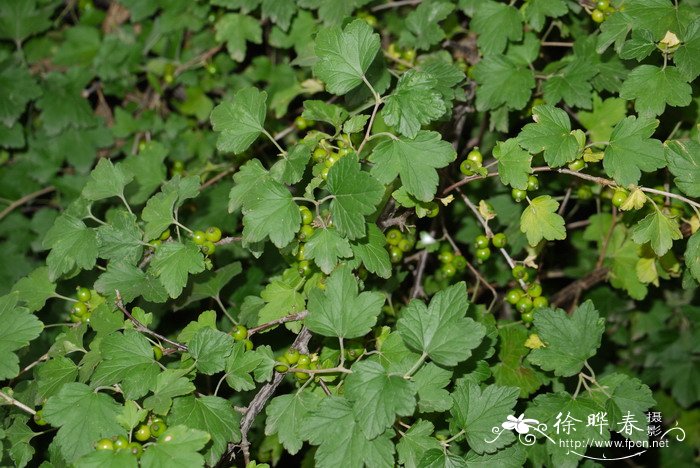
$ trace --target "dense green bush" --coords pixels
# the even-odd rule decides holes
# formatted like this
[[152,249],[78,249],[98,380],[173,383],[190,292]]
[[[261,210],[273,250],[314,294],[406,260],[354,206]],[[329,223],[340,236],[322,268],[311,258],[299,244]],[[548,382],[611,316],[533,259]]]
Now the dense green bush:
[[698,135],[698,90],[691,85],[700,73],[700,7],[697,0],[511,0],[408,1],[352,0],[0,0],[0,466],[90,467],[231,466],[409,467],[606,466],[629,457],[636,466],[690,466],[698,461],[700,422],[700,233],[700,141]]

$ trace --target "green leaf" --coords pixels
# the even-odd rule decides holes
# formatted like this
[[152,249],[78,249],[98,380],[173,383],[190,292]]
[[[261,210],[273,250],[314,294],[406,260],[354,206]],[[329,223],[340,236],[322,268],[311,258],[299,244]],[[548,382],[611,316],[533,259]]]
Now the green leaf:
[[192,291],[187,301],[188,304],[192,302],[199,301],[203,299],[218,297],[221,291],[231,280],[242,272],[242,266],[240,262],[232,262],[214,271],[209,271],[205,272],[193,279],[193,284]]
[[99,200],[111,197],[118,197],[123,198],[124,191],[124,187],[133,180],[133,175],[123,168],[122,164],[114,165],[108,158],[101,158],[96,166],[91,173],[88,181],[82,191],[82,196],[86,199],[92,201]]
[[135,185],[130,186],[133,190],[127,190],[128,195],[128,199],[131,203],[138,204],[144,203],[156,189],[158,189],[166,178],[167,174],[167,168],[163,163],[168,153],[167,147],[158,142],[152,141],[146,143],[145,148],[136,155],[129,156],[124,160],[123,164],[127,171],[133,174]]
[[620,91],[620,97],[629,100],[635,100],[635,109],[641,116],[652,117],[663,113],[667,105],[677,107],[687,107],[691,102],[692,89],[676,67],[669,66],[662,68],[651,65],[640,65],[629,74]]
[[509,431],[504,431],[501,436],[491,443],[485,442],[494,438],[491,429],[499,426],[505,421],[507,416],[513,415],[513,408],[517,400],[519,389],[512,387],[502,387],[494,385],[489,385],[482,390],[477,383],[470,380],[464,380],[459,383],[453,393],[454,404],[450,412],[454,418],[453,425],[463,431],[470,448],[479,454],[495,452],[515,440],[513,433]]
[[143,234],[137,223],[136,217],[132,214],[124,210],[108,211],[107,224],[102,225],[97,228],[98,256],[101,258],[116,261],[122,261],[132,265],[136,265],[141,260],[143,252],[142,238]]
[[340,236],[336,229],[332,228],[320,228],[315,230],[313,236],[306,242],[304,253],[305,257],[314,261],[325,274],[330,274],[341,259],[345,258],[352,257],[353,253],[351,246],[347,239]]
[[616,125],[610,137],[610,143],[606,149],[603,163],[606,173],[622,185],[636,184],[641,176],[641,171],[652,172],[665,166],[664,150],[660,140],[650,139],[659,123],[657,120],[638,118],[634,116],[629,116]]
[[41,115],[43,126],[48,134],[53,136],[70,127],[81,128],[93,126],[95,122],[95,117],[88,101],[82,97],[82,92],[85,82],[85,78],[80,69],[76,67],[64,73],[53,72],[46,75],[42,95],[36,102],[37,107],[43,111]]
[[520,228],[521,232],[525,233],[531,246],[536,246],[542,239],[551,240],[562,240],[566,238],[565,221],[557,212],[559,206],[558,202],[548,195],[544,195],[531,200],[529,204],[522,213],[520,223]]
[[305,325],[313,332],[326,336],[344,338],[356,338],[366,335],[375,324],[385,297],[379,292],[363,292],[358,294],[358,286],[357,281],[348,268],[343,267],[337,269],[327,278],[325,291],[315,288],[310,291],[308,305],[309,315],[305,321]]
[[20,116],[23,114],[27,103],[41,95],[42,91],[28,71],[24,68],[15,66],[6,68],[0,72],[0,120],[6,127],[12,127]]
[[0,321],[3,325],[0,329],[0,379],[10,379],[16,377],[19,373],[19,360],[14,351],[27,346],[30,341],[38,337],[43,329],[43,325],[36,317],[25,309],[17,306],[19,295],[16,292],[0,297]]
[[108,264],[106,272],[102,273],[94,284],[95,290],[104,295],[111,300],[115,299],[116,295],[115,290],[119,291],[124,302],[128,303],[140,296],[149,301],[157,303],[165,302],[168,298],[167,292],[158,279],[150,274],[145,272],[136,266],[117,261],[112,261]]
[[215,330],[217,317],[216,312],[212,310],[208,310],[201,313],[198,317],[197,321],[193,321],[186,325],[178,335],[176,340],[186,343],[188,343],[200,329],[207,327]]
[[189,352],[195,359],[197,368],[202,374],[212,375],[223,370],[226,366],[227,359],[232,352],[235,343],[233,338],[229,334],[208,328],[203,328],[196,332],[188,344]]
[[388,251],[385,247],[386,243],[386,238],[379,228],[374,224],[371,223],[367,225],[367,236],[363,239],[356,240],[350,244],[355,258],[358,258],[369,272],[386,279],[390,277],[392,267]]
[[353,411],[357,421],[368,439],[373,439],[382,434],[392,426],[397,416],[412,416],[416,406],[416,389],[415,384],[399,375],[389,375],[385,369],[377,362],[366,361],[354,364],[351,369],[353,373],[348,376],[345,382],[345,395],[353,404]]
[[36,375],[36,381],[38,386],[37,393],[41,399],[46,399],[59,392],[63,385],[74,382],[78,374],[78,368],[72,360],[63,356],[58,356],[48,360],[48,361],[37,368]]
[[581,371],[587,359],[595,355],[597,350],[600,346],[605,322],[594,308],[593,303],[589,300],[580,305],[570,316],[560,309],[541,309],[536,313],[534,322],[537,334],[545,345],[541,348],[532,350],[528,357],[529,361],[548,371],[553,371],[555,375],[565,377],[574,375]]
[[[326,188],[333,197],[330,208],[333,221],[339,233],[350,240],[365,237],[365,216],[372,214],[384,196],[384,186],[371,175],[362,170],[356,155],[352,154],[340,159],[329,171]],[[351,256],[350,252],[343,256]]]
[[116,420],[121,411],[121,406],[108,395],[94,392],[93,389],[82,383],[68,383],[62,387],[58,393],[47,400],[43,408],[43,416],[45,420],[55,427],[59,428],[54,441],[58,446],[61,454],[69,463],[94,450],[94,442],[104,437],[125,436],[126,432]]
[[225,371],[227,384],[233,389],[237,391],[246,391],[255,389],[255,385],[250,373],[254,371],[258,365],[262,361],[262,357],[253,351],[246,352],[244,343],[238,342],[233,347],[229,355],[226,359]]
[[405,433],[401,438],[396,446],[398,457],[398,462],[407,468],[417,468],[421,459],[426,452],[432,449],[441,451],[442,447],[437,439],[433,436],[434,428],[433,424],[429,421],[419,419]]
[[203,255],[195,244],[189,243],[185,244],[178,242],[167,242],[158,247],[149,267],[149,271],[158,278],[171,298],[176,298],[180,295],[188,280],[188,275],[202,272],[205,268]]
[[620,57],[624,59],[635,59],[639,61],[649,56],[652,52],[656,50],[656,43],[654,40],[653,34],[647,30],[637,30],[632,33],[631,39],[625,42],[620,52]]
[[276,433],[279,441],[289,453],[293,455],[299,452],[302,447],[301,427],[309,412],[317,408],[322,399],[314,393],[301,391],[279,396],[272,399],[266,407],[266,415],[265,434],[269,436]]
[[142,456],[140,465],[144,468],[177,467],[185,468],[192,467],[201,467],[205,465],[205,460],[199,452],[213,437],[206,432],[190,428],[183,425],[176,425],[168,428],[158,439],[154,444],[149,446]]
[[174,206],[178,196],[176,192],[170,192],[166,193],[162,192],[151,197],[146,204],[141,214],[141,218],[146,224],[144,230],[144,240],[149,241],[158,238],[162,232],[174,223]]
[[418,404],[421,412],[443,412],[449,410],[453,403],[449,393],[445,388],[450,384],[452,376],[452,372],[442,368],[432,363],[427,363],[420,368],[412,378],[416,384],[418,395]]
[[394,466],[394,446],[386,432],[372,440],[367,439],[358,423],[355,421],[351,404],[345,398],[332,396],[324,399],[321,403],[302,423],[301,436],[312,444],[319,446],[314,457],[316,464],[319,468],[329,468],[341,466],[349,468],[361,468],[365,466],[380,468]]
[[209,465],[215,464],[226,448],[228,443],[238,443],[241,439],[241,434],[239,426],[240,414],[236,412],[228,401],[222,398],[214,396],[203,396],[199,398],[192,396],[185,396],[174,399],[172,410],[168,418],[168,425],[175,425],[182,424],[188,427],[205,431],[211,436],[212,444],[206,453],[205,460]]
[[153,394],[145,399],[143,403],[144,408],[157,414],[164,415],[168,413],[171,407],[174,397],[190,394],[196,389],[195,385],[188,379],[184,377],[187,373],[187,369],[166,369],[157,376],[155,385],[153,389]]
[[19,48],[23,40],[33,35],[48,29],[51,25],[50,19],[52,10],[48,8],[38,8],[35,0],[5,0],[0,7],[0,38],[5,39],[10,39],[16,42]]
[[14,417],[14,422],[4,432],[0,429],[0,436],[6,436],[6,439],[11,445],[7,452],[17,468],[22,468],[28,464],[34,456],[35,450],[31,443],[31,439],[41,434],[32,431],[28,426],[29,417],[25,416],[19,415]]
[[511,138],[503,142],[498,142],[493,150],[493,156],[498,160],[498,171],[501,182],[505,185],[510,185],[514,188],[525,190],[527,186],[528,175],[532,173],[531,163],[532,157],[528,152],[524,151],[519,147],[518,142],[515,138]]
[[617,98],[610,98],[603,100],[596,94],[593,95],[593,112],[579,111],[578,118],[581,123],[589,132],[592,141],[597,142],[608,141],[613,131],[613,127],[626,117],[626,103],[623,99]]
[[700,283],[700,232],[697,232],[689,238],[684,256],[686,266],[690,271],[693,277]]
[[669,171],[675,176],[674,181],[677,187],[687,195],[693,197],[700,197],[700,141],[693,139],[685,141],[676,140],[665,143],[665,154]]
[[328,91],[337,95],[345,94],[362,83],[366,73],[380,48],[380,38],[365,21],[358,19],[346,26],[344,30],[336,26],[321,30],[318,34],[315,41],[315,50],[318,60],[313,67],[314,74],[324,82]]
[[319,100],[307,100],[303,102],[304,110],[301,116],[306,119],[327,122],[335,128],[336,132],[340,131],[343,124],[348,117],[348,112],[340,106],[334,104],[330,104]]
[[418,7],[411,11],[406,18],[398,41],[400,47],[407,48],[414,48],[420,50],[428,50],[432,46],[442,41],[445,37],[445,33],[438,23],[446,19],[454,9],[454,5],[447,2],[423,2],[418,5]]
[[494,466],[498,466],[504,468],[519,468],[526,464],[528,453],[521,445],[515,444],[492,454],[484,454],[480,455],[472,450],[464,456],[464,460],[469,468],[488,468]]
[[519,110],[524,108],[528,103],[536,83],[533,71],[505,56],[494,55],[483,58],[473,69],[473,76],[479,86],[476,92],[476,107],[478,111],[493,110],[505,106],[509,109]]
[[244,151],[265,131],[264,126],[266,114],[266,106],[267,94],[255,88],[250,87],[239,90],[234,96],[233,101],[225,101],[216,106],[212,112],[211,117],[212,128],[216,132],[221,132],[217,140],[217,150],[224,152],[231,152],[238,154]]
[[385,104],[381,114],[385,123],[396,128],[401,134],[409,138],[415,138],[422,125],[425,125],[441,117],[447,110],[441,95],[436,89],[438,81],[428,73],[411,69],[401,76],[392,94],[385,98]]
[[646,440],[647,434],[646,427],[647,413],[656,403],[652,395],[650,388],[639,380],[628,375],[617,373],[612,373],[599,378],[599,384],[605,388],[607,395],[600,392],[588,392],[591,398],[599,401],[607,410],[609,427],[618,429],[623,426],[625,419],[629,413],[645,431],[641,433],[626,434],[619,430],[615,431],[629,439],[638,440]]
[[221,16],[215,24],[215,38],[217,42],[226,42],[226,47],[232,59],[237,62],[241,62],[245,60],[247,49],[247,41],[259,45],[262,41],[262,29],[258,20],[247,15],[229,13]]
[[523,14],[525,19],[535,31],[541,31],[548,16],[553,18],[563,16],[568,12],[568,6],[564,0],[528,0],[523,7]]
[[260,324],[268,322],[284,316],[304,310],[305,306],[304,296],[300,291],[304,284],[305,280],[299,273],[298,269],[294,268],[286,270],[281,278],[271,281],[269,285],[260,293],[260,297],[264,300],[266,304],[259,312],[258,319]]
[[76,461],[75,466],[78,468],[138,468],[139,465],[137,457],[127,450],[101,451],[93,450]]
[[696,17],[687,27],[680,37],[681,43],[673,55],[673,59],[679,71],[689,83],[693,81],[700,75],[700,19]]
[[48,268],[44,267],[39,267],[30,274],[17,282],[12,288],[12,292],[17,292],[19,300],[22,301],[31,312],[41,310],[44,306],[47,299],[54,297],[55,293],[56,285],[50,281]]
[[465,316],[466,312],[470,305],[467,296],[466,286],[464,282],[460,282],[436,293],[427,307],[421,300],[413,299],[404,310],[397,323],[397,328],[405,343],[411,348],[426,355],[438,364],[446,366],[453,366],[469,358],[473,349],[479,346],[486,332],[485,326]]
[[456,159],[456,152],[448,142],[442,140],[440,134],[436,132],[420,130],[414,140],[405,137],[383,141],[375,147],[369,158],[374,164],[371,174],[381,182],[387,184],[391,182],[399,175],[402,183],[409,193],[421,201],[431,201],[436,193],[438,182],[438,175],[436,169],[444,167]]
[[98,253],[98,248],[95,230],[89,228],[79,219],[67,213],[63,213],[45,235],[43,242],[44,246],[51,249],[47,259],[47,264],[49,268],[49,278],[52,282],[65,273],[69,272],[76,266],[82,269],[92,269],[95,264]]
[[510,5],[489,0],[479,3],[470,25],[472,30],[478,34],[477,43],[481,52],[486,56],[503,53],[509,41],[521,41],[523,30],[521,17],[517,9]]
[[500,361],[496,365],[492,367],[493,376],[497,385],[518,387],[520,390],[520,397],[526,397],[538,390],[543,383],[543,378],[531,367],[523,364],[523,360],[527,355],[529,350],[525,345],[528,335],[527,329],[521,326],[512,326],[510,327],[502,327],[498,330],[499,338],[499,352],[498,356]]
[[544,98],[548,103],[555,104],[562,100],[569,106],[587,109],[591,109],[591,102],[592,86],[590,81],[597,73],[596,68],[592,67],[589,61],[585,60],[575,60],[568,65],[560,72],[549,77],[543,85]]
[[152,346],[148,340],[140,333],[134,330],[125,330],[124,333],[114,333],[104,338],[100,344],[100,348],[102,359],[93,376],[91,382],[94,387],[104,385],[121,384],[125,397],[134,400],[145,396],[154,385],[160,369],[154,358]]
[[643,244],[649,242],[655,253],[660,257],[670,250],[674,241],[682,238],[677,219],[666,216],[657,208],[637,223],[631,230],[632,238],[637,244]]
[[[575,135],[571,130],[571,126],[569,118],[565,111],[548,105],[541,105],[533,108],[533,118],[535,122],[524,126],[518,137],[519,144],[525,149],[534,154],[544,152],[544,159],[550,167],[559,167],[576,159],[581,148]],[[526,187],[515,187],[522,189]]]
[[134,400],[126,400],[124,406],[122,413],[117,417],[117,421],[128,431],[132,430],[148,416],[148,411],[141,408]]
[[464,460],[461,456],[457,455],[446,450],[442,447],[439,449],[430,449],[425,452],[419,462],[419,468],[462,468],[466,466]]

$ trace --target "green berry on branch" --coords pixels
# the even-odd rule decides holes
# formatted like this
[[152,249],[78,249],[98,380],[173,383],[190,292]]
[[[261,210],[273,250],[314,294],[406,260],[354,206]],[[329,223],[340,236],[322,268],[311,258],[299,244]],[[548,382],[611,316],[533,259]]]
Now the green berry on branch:
[[308,240],[308,239],[312,237],[315,231],[313,227],[309,225],[302,225],[298,235],[299,240],[303,242]]
[[301,356],[300,352],[297,349],[291,348],[286,351],[286,352],[283,356],[288,364],[294,365],[298,363],[299,359]]
[[138,458],[140,458],[143,453],[143,447],[140,443],[136,442],[131,442],[128,446],[128,450],[130,453]]
[[507,238],[505,234],[503,233],[498,233],[493,236],[492,241],[493,246],[500,249],[500,248],[504,248],[507,243]]
[[532,323],[534,320],[534,311],[530,310],[521,314],[521,318],[524,323]]
[[277,363],[275,366],[275,370],[280,373],[282,373],[286,372],[289,368],[289,363],[285,356],[280,356],[282,357],[277,358]]
[[214,243],[218,242],[221,240],[222,236],[222,231],[217,227],[211,226],[206,229],[205,233],[206,239]]
[[460,164],[460,172],[467,177],[472,176],[475,174],[474,167],[473,163],[465,158]]
[[474,245],[475,249],[482,249],[488,247],[490,243],[490,239],[486,236],[484,235],[480,235],[475,238]]
[[483,160],[483,156],[480,152],[478,147],[476,147],[470,151],[467,156],[467,160],[473,163],[476,167],[480,167],[482,164]]
[[626,200],[628,195],[626,190],[622,189],[617,189],[613,194],[611,201],[614,206],[616,207],[620,207]]
[[34,414],[33,419],[35,423],[39,426],[46,426],[48,423],[44,420],[43,415],[43,410],[40,409]]
[[149,426],[144,424],[144,425],[139,426],[139,427],[134,434],[134,438],[139,441],[143,442],[148,440],[151,436],[151,431]]
[[252,340],[248,339],[243,340],[243,341],[246,351],[251,351],[254,347]]
[[516,308],[519,312],[524,313],[530,311],[533,307],[532,299],[529,297],[525,296],[520,298],[516,304]]
[[593,194],[591,187],[587,185],[583,185],[577,188],[577,198],[580,200],[588,200],[592,198]]
[[403,235],[400,230],[393,228],[386,232],[385,237],[388,244],[394,246],[398,245],[401,240],[403,239]]
[[299,274],[303,277],[308,277],[312,272],[312,268],[310,262],[307,260],[303,260],[298,263],[298,270]]
[[491,255],[491,250],[487,247],[485,248],[477,249],[475,253],[477,260],[481,263],[489,259]]
[[456,273],[456,268],[450,263],[446,263],[448,264],[444,264],[441,268],[443,273],[446,278],[452,278]]
[[401,262],[403,258],[403,251],[396,246],[391,246],[389,250],[390,258],[391,263],[397,264]]
[[514,201],[519,202],[523,201],[527,196],[527,192],[524,190],[514,188],[511,192],[511,195]]
[[527,181],[527,191],[534,191],[538,190],[540,186],[539,184],[539,180],[536,176],[532,175],[529,175]]
[[436,201],[432,201],[427,203],[425,207],[428,212],[427,217],[429,218],[433,218],[437,216],[439,212],[439,206]]
[[197,245],[202,245],[208,240],[204,231],[197,230],[193,232],[192,236],[193,242]]
[[514,305],[522,298],[524,293],[522,289],[520,288],[516,288],[509,290],[506,294],[506,301],[511,304]]
[[201,252],[208,256],[213,254],[216,249],[216,245],[211,241],[207,240],[200,246]]
[[318,147],[314,150],[313,155],[313,160],[317,163],[324,162],[328,155],[329,154],[327,150],[321,147]]
[[76,296],[78,300],[84,303],[90,301],[91,297],[91,291],[87,288],[83,287],[79,287],[77,290]]
[[152,437],[157,438],[161,436],[167,429],[167,425],[161,420],[154,420],[150,425],[150,430]]
[[451,263],[454,258],[454,253],[450,250],[445,249],[447,250],[441,250],[439,254],[438,255],[438,259],[441,263],[446,264]]
[[315,123],[312,121],[308,120],[301,116],[295,117],[294,124],[298,130],[304,130],[313,125]]
[[540,283],[531,283],[528,287],[527,291],[528,295],[532,298],[535,298],[541,296],[542,292],[542,287]]
[[598,9],[594,9],[591,14],[591,17],[594,22],[598,23],[602,23],[605,19],[605,15],[602,11]]
[[310,225],[313,221],[314,217],[311,211],[308,207],[304,206],[300,206],[299,209],[301,215],[302,223],[305,225]]
[[572,171],[573,171],[577,172],[582,170],[585,166],[585,162],[581,159],[577,159],[568,164],[568,168]]
[[232,337],[237,341],[242,341],[246,339],[248,335],[248,329],[244,326],[239,324],[235,327],[233,332],[232,333]]
[[415,241],[412,239],[405,238],[400,240],[397,246],[401,251],[405,253],[410,251],[414,249]]
[[170,229],[167,229],[163,231],[159,237],[159,240],[164,241],[170,238],[171,234]]
[[457,271],[463,271],[467,266],[467,261],[465,257],[461,255],[455,255],[453,260],[453,264]]
[[115,450],[125,449],[129,446],[129,441],[123,436],[119,436],[114,439],[113,446]]
[[300,368],[308,368],[311,362],[311,357],[307,354],[300,354],[296,363],[295,367]]
[[88,311],[87,305],[83,302],[75,302],[72,307],[70,312],[78,317],[82,317],[86,315]]
[[111,451],[114,450],[114,444],[112,440],[107,438],[105,438],[98,440],[95,444],[95,449],[98,450],[107,450]]
[[540,296],[533,298],[533,306],[535,309],[548,307],[549,303],[547,298],[543,296]]
[[521,265],[515,265],[512,270],[512,276],[516,279],[520,280],[527,281],[529,275],[525,266]]
[[152,346],[154,357],[155,360],[159,360],[161,359],[163,355],[163,351],[161,347],[159,346]]

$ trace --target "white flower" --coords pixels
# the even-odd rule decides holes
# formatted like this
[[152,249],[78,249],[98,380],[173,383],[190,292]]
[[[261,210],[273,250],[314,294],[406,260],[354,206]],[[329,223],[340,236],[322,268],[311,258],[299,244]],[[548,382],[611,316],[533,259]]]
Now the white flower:
[[535,425],[539,423],[539,421],[532,419],[524,419],[524,413],[517,417],[517,418],[511,415],[507,416],[507,421],[502,423],[502,428],[509,430],[516,430],[520,434],[527,434],[529,431],[531,425]]
[[424,245],[430,245],[436,243],[436,239],[427,232],[423,231],[420,233],[420,237],[421,241]]

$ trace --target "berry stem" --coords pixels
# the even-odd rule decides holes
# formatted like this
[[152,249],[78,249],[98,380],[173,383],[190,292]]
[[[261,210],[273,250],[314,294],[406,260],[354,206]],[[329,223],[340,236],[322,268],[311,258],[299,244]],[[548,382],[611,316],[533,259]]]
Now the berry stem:
[[288,315],[266,323],[260,325],[249,329],[248,332],[248,338],[254,334],[287,322],[300,321],[306,318],[309,312],[306,310],[293,314]]
[[0,398],[4,399],[10,404],[19,408],[28,413],[32,415],[32,416],[36,414],[36,411],[3,392],[0,390]]
[[427,357],[428,356],[426,352],[423,352],[416,362],[406,373],[403,377],[405,379],[410,379],[413,374],[418,371],[425,361]]

